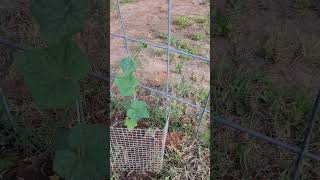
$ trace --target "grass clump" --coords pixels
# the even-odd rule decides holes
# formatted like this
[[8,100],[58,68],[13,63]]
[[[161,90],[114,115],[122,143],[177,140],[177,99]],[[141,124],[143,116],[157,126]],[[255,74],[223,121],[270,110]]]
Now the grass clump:
[[136,2],[138,0],[121,0],[120,3],[124,3],[123,4]]
[[[170,38],[170,44],[174,46],[176,46],[177,42],[177,38],[176,37],[171,35]],[[161,34],[160,32],[159,38],[167,41],[168,37],[168,33],[166,33],[162,32]]]
[[192,36],[192,39],[198,41],[202,41],[207,39],[207,37],[206,33],[205,33],[201,31],[197,32]]
[[195,25],[195,21],[191,18],[187,16],[178,16],[174,18],[173,23],[175,25],[179,28],[185,28],[193,25],[194,23]]

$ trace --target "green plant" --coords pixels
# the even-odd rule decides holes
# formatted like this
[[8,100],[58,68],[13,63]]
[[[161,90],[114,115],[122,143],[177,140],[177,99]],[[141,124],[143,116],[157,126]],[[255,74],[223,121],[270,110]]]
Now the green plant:
[[[136,78],[134,74],[137,67],[133,58],[129,57],[122,59],[119,65],[122,70],[122,75],[115,78],[115,83],[119,89],[120,93],[120,95],[125,96],[132,96],[134,95],[139,82],[137,78]],[[140,119],[145,118],[149,118],[150,116],[146,103],[142,101],[136,100],[132,100],[128,106],[127,113],[127,117],[125,121],[125,125],[130,131],[137,126],[137,123]]]
[[177,73],[181,74],[182,73],[182,69],[184,64],[184,62],[183,61],[179,62],[178,65],[177,63],[175,68]]
[[[84,28],[88,15],[90,4],[90,0],[58,0],[54,1],[40,0],[33,0],[31,6],[31,11],[34,18],[40,26],[40,37],[47,42],[47,47],[39,49],[35,48],[20,52],[15,55],[15,64],[29,87],[32,95],[41,110],[56,108],[66,108],[75,103],[80,97],[80,89],[79,80],[86,76],[91,70],[88,58],[83,54],[77,44],[72,41],[73,35],[82,31]],[[107,169],[104,157],[107,152],[106,129],[103,125],[96,125],[81,124],[72,128],[70,133],[65,133],[57,137],[54,143],[59,146],[53,146],[54,154],[53,169],[62,177],[69,180],[75,180],[102,179],[107,173]]]
[[156,57],[160,57],[165,54],[165,50],[161,49],[155,49],[154,52]]
[[215,8],[213,10],[213,17],[215,25],[214,31],[214,35],[223,36],[227,36],[231,31],[233,27],[232,26],[231,20],[230,17],[226,16],[224,16],[220,10],[221,9]]
[[174,18],[173,23],[173,24],[178,26],[180,28],[185,28],[190,26],[194,24],[195,23],[193,19],[187,16],[178,16]]
[[198,41],[201,40],[199,41],[204,40],[208,37],[207,36],[204,32],[199,31],[201,32],[196,32],[192,37],[193,40],[196,40]]
[[306,9],[309,8],[315,8],[320,5],[320,2],[316,0],[293,0],[292,2],[295,7],[298,8]]
[[[170,36],[170,44],[172,45],[176,45],[177,43],[177,38],[173,36]],[[166,33],[162,32],[161,34],[160,32],[160,38],[166,40],[168,39],[168,33]]]

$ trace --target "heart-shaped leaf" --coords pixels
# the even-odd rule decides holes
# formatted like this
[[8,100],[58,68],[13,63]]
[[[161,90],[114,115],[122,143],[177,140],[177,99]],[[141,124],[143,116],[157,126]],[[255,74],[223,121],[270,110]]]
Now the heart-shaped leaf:
[[86,57],[82,53],[76,44],[70,41],[71,42],[66,42],[62,45],[58,46],[50,46],[44,49],[34,49],[26,51],[23,53],[16,54],[15,59],[15,63],[18,69],[23,76],[26,83],[29,87],[34,98],[41,108],[62,108],[75,102],[79,98],[80,90],[78,80],[85,76],[90,70],[90,66]]
[[143,118],[149,118],[150,116],[148,109],[147,110],[147,105],[142,101],[134,100],[136,101],[132,101],[128,108],[127,112],[127,116],[132,120],[138,121],[139,120]]
[[32,0],[31,8],[32,14],[38,22],[40,26],[40,33],[43,39],[44,39],[51,43],[55,43],[59,42],[63,39],[83,30],[88,13],[89,7],[89,0]]
[[69,148],[62,150],[56,151],[53,162],[53,169],[60,175],[66,179],[71,180],[88,180],[103,179],[106,174],[107,170],[107,166],[105,158],[102,158],[107,156],[107,149],[109,145],[107,143],[107,130],[105,126],[101,125],[88,125],[82,124],[73,128],[68,138],[68,142]]
[[132,74],[131,74],[127,76],[123,76],[117,77],[115,79],[115,83],[119,89],[122,96],[132,96],[134,94],[135,90],[139,83],[138,79]]
[[121,68],[124,75],[127,76],[133,73],[137,68],[137,66],[133,58],[132,57],[129,57],[122,59],[119,65],[120,65]]
[[129,131],[130,131],[136,127],[137,125],[137,121],[132,119],[126,119],[125,121],[125,125]]

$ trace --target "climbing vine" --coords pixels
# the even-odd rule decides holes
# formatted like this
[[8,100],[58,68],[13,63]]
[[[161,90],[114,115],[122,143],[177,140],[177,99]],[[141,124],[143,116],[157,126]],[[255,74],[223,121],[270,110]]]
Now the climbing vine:
[[[134,58],[130,57],[125,57],[127,58],[122,59],[119,65],[122,71],[121,75],[116,77],[115,79],[115,83],[119,89],[121,97],[122,96],[132,96],[135,94],[137,86],[138,86],[139,82],[134,73],[136,72],[137,66],[134,60]],[[149,118],[150,114],[144,101],[136,100],[132,100],[129,105],[126,113],[127,117],[125,121],[125,125],[130,131],[136,127],[138,121],[144,118]]]
[[[88,58],[83,54],[78,46],[72,39],[73,35],[80,32],[84,29],[88,15],[90,4],[90,0],[32,0],[31,7],[31,11],[34,18],[40,27],[40,37],[47,43],[47,47],[43,48],[34,48],[21,52],[15,53],[15,63],[24,80],[29,88],[34,99],[41,110],[56,108],[63,108],[75,104],[80,97],[80,86],[79,81],[87,75],[91,70]],[[108,146],[106,136],[107,131],[103,125],[92,125],[80,123],[71,129],[56,133],[58,135],[54,139],[54,152],[53,168],[59,175],[68,180],[76,180],[101,179],[106,175],[107,169],[104,157],[106,156]]]

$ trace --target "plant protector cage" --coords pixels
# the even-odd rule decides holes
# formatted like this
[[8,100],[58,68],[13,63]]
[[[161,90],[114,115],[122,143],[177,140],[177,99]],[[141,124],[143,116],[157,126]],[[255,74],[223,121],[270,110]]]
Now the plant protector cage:
[[141,172],[145,171],[154,172],[160,172],[162,167],[163,162],[163,158],[165,146],[166,137],[168,129],[168,121],[163,129],[157,130],[144,129],[136,128],[131,131],[125,128],[120,128],[110,127],[111,159],[111,166],[112,170],[123,171],[134,171]]

